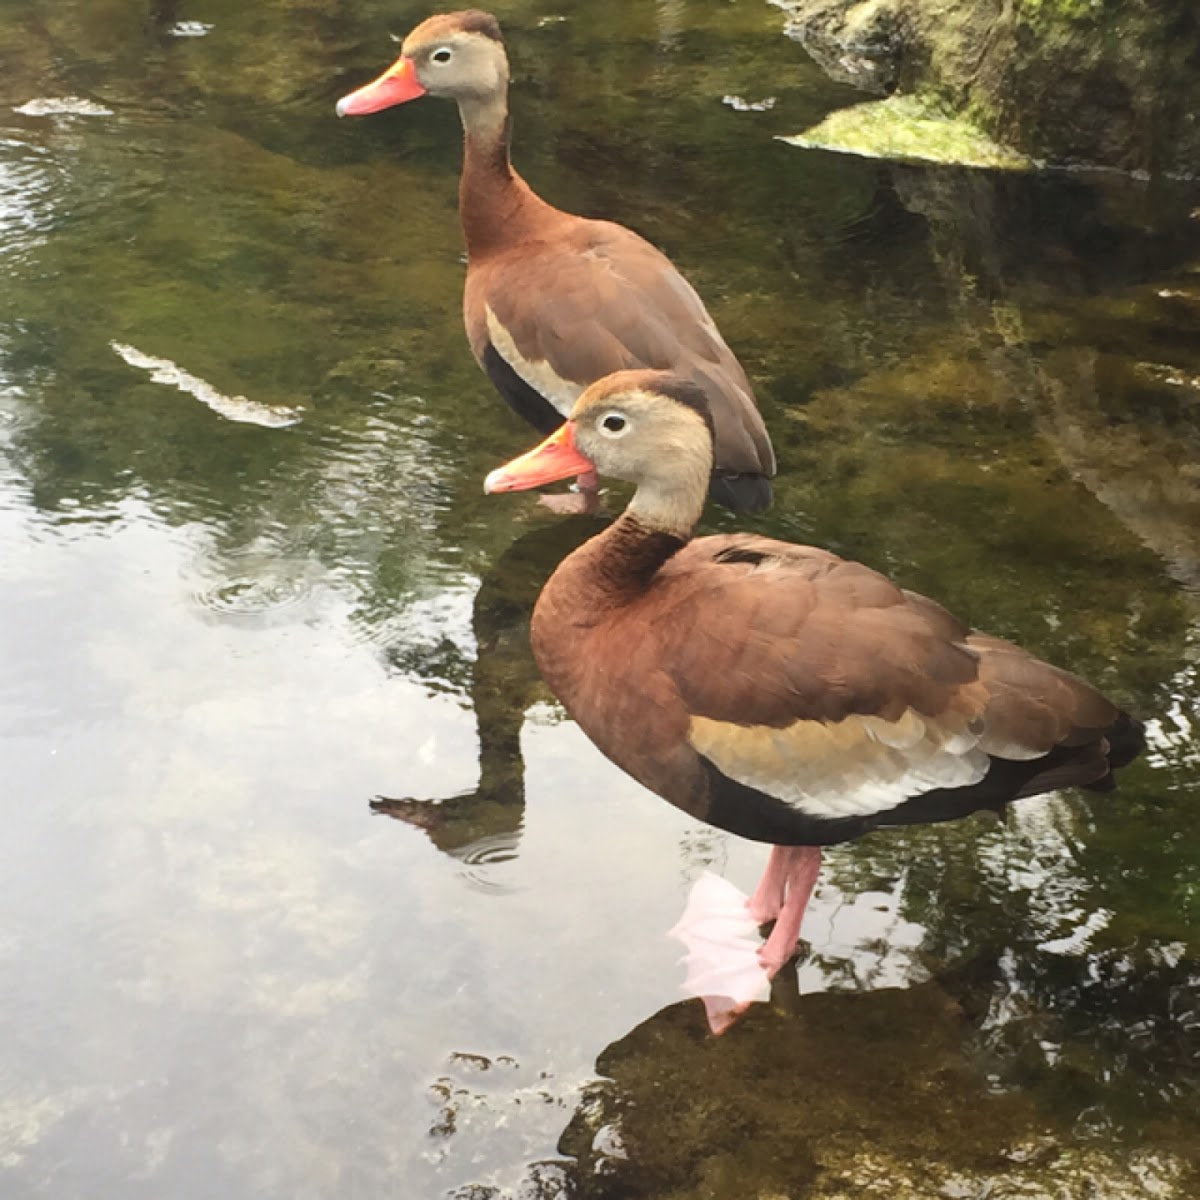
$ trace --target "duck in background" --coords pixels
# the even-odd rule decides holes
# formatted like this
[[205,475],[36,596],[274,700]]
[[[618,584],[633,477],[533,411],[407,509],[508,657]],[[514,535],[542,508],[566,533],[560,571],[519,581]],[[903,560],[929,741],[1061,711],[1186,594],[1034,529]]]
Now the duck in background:
[[[704,394],[715,432],[710,490],[713,500],[737,512],[759,512],[771,504],[775,456],[749,381],[694,289],[659,250],[624,226],[565,213],[538,197],[510,165],[509,64],[499,24],[491,14],[473,10],[432,16],[406,36],[399,59],[377,79],[338,101],[339,116],[369,114],[429,94],[457,101],[466,138],[460,189],[460,213],[468,254],[463,317],[474,356],[509,405],[543,435],[560,426],[588,385],[618,370],[641,367],[670,370]],[[596,507],[597,479],[587,470],[578,479],[579,494],[542,498],[556,511],[590,511]]]
[[596,382],[582,395],[569,421],[539,446],[488,475],[486,492],[514,492],[591,471],[632,482],[637,488],[624,515],[561,562],[537,600],[531,626],[533,654],[550,689],[601,752],[649,789],[703,822],[773,846],[765,873],[743,911],[716,888],[690,906],[680,935],[694,949],[746,919],[775,927],[752,963],[695,960],[688,990],[714,998],[708,1009],[714,1030],[726,1027],[794,953],[821,862],[821,849],[884,827],[950,820],[1071,785],[1103,792],[1114,787],[1112,772],[1135,757],[1143,746],[1142,726],[1082,680],[1008,642],[970,629],[929,598],[901,589],[876,571],[823,550],[744,533],[694,538],[712,465],[715,423],[708,395],[690,379],[662,372],[627,370]]

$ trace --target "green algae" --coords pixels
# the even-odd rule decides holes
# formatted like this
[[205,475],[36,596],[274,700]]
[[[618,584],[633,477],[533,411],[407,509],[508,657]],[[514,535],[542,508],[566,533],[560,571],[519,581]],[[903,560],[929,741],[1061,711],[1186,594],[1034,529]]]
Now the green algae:
[[1103,0],[1023,0],[1000,6],[990,0],[871,0],[778,0],[790,14],[792,30],[835,78],[850,77],[871,91],[905,94],[935,101],[945,112],[982,130],[987,137],[1038,162],[1059,165],[1091,164],[1132,171],[1193,176],[1198,155],[1195,126],[1197,29],[1190,0],[1169,0],[1154,6],[1113,3]]
[[1110,3],[1106,5],[1105,0],[1018,0],[1015,10],[1019,18],[1033,22],[1039,22],[1049,25],[1056,23],[1069,23],[1083,20],[1102,21],[1106,18],[1110,19],[1118,6]]
[[1028,157],[999,144],[964,117],[945,114],[938,106],[913,95],[895,95],[879,101],[870,101],[835,111],[818,124],[798,134],[782,138],[788,144],[874,158],[1007,171],[1029,170],[1036,164]]

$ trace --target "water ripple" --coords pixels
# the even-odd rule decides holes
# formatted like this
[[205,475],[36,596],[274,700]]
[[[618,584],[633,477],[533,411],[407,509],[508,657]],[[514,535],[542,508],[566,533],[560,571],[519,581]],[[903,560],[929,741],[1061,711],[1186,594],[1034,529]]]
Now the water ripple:
[[319,566],[307,556],[276,545],[265,544],[261,538],[252,545],[236,551],[223,551],[213,559],[202,562],[198,571],[205,579],[192,591],[193,599],[203,610],[224,618],[247,619],[280,614],[300,606],[313,598],[320,572]]
[[479,891],[491,894],[509,894],[524,890],[521,886],[498,878],[496,868],[504,866],[517,859],[520,830],[502,832],[478,838],[455,855],[462,865],[461,875],[471,887]]
[[43,153],[25,143],[8,139],[0,139],[0,222],[0,253],[8,254],[45,230],[54,204],[53,187]]
[[259,578],[247,576],[228,580],[195,594],[195,598],[202,607],[224,616],[259,616],[291,607],[306,599],[311,593],[311,587],[304,579],[283,577],[271,578]]

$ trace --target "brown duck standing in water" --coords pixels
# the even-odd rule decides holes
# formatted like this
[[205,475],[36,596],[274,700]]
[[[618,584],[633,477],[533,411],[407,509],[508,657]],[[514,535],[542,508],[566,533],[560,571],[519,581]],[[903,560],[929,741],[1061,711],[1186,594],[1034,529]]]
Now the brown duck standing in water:
[[[771,505],[775,457],[748,380],[693,288],[659,250],[622,225],[570,215],[541,200],[511,167],[509,154],[508,63],[500,27],[489,13],[468,11],[431,16],[405,38],[400,58],[379,78],[340,100],[338,115],[366,115],[428,94],[456,100],[466,135],[459,207],[468,253],[463,316],[473,354],[509,405],[543,434],[558,428],[588,385],[615,371],[636,367],[666,369],[692,382],[706,397],[715,432],[714,466],[709,486],[713,500],[736,511],[757,512]],[[561,511],[594,509],[597,481],[587,472],[579,479],[580,495],[542,498]]]
[[518,491],[592,470],[636,484],[633,499],[620,519],[562,561],[538,598],[530,628],[534,655],[550,689],[600,750],[649,789],[702,821],[775,847],[748,909],[756,923],[777,922],[758,959],[769,977],[793,955],[825,846],[847,841],[881,827],[949,820],[1067,786],[1109,791],[1114,769],[1132,760],[1142,747],[1142,727],[1081,679],[1037,659],[1012,643],[971,630],[933,601],[898,587],[872,569],[821,550],[742,533],[693,539],[711,469],[714,425],[709,397],[692,380],[658,372],[626,370],[588,387],[567,423],[538,447],[488,476],[487,492]]

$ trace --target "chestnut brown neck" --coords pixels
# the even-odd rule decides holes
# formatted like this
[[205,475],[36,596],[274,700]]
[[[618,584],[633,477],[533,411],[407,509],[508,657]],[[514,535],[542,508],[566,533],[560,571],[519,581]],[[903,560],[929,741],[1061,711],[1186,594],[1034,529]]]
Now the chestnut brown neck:
[[686,539],[643,523],[634,513],[627,511],[607,529],[580,547],[559,567],[542,594],[553,611],[565,599],[566,614],[560,611],[555,615],[574,624],[588,626],[596,624],[608,613],[629,604],[645,593],[664,564],[686,544]]
[[509,152],[511,119],[502,97],[492,104],[470,107],[460,104],[464,130],[464,159],[460,187],[460,216],[470,260],[475,261],[531,238],[539,226],[560,215],[559,211],[539,198],[512,167]]

